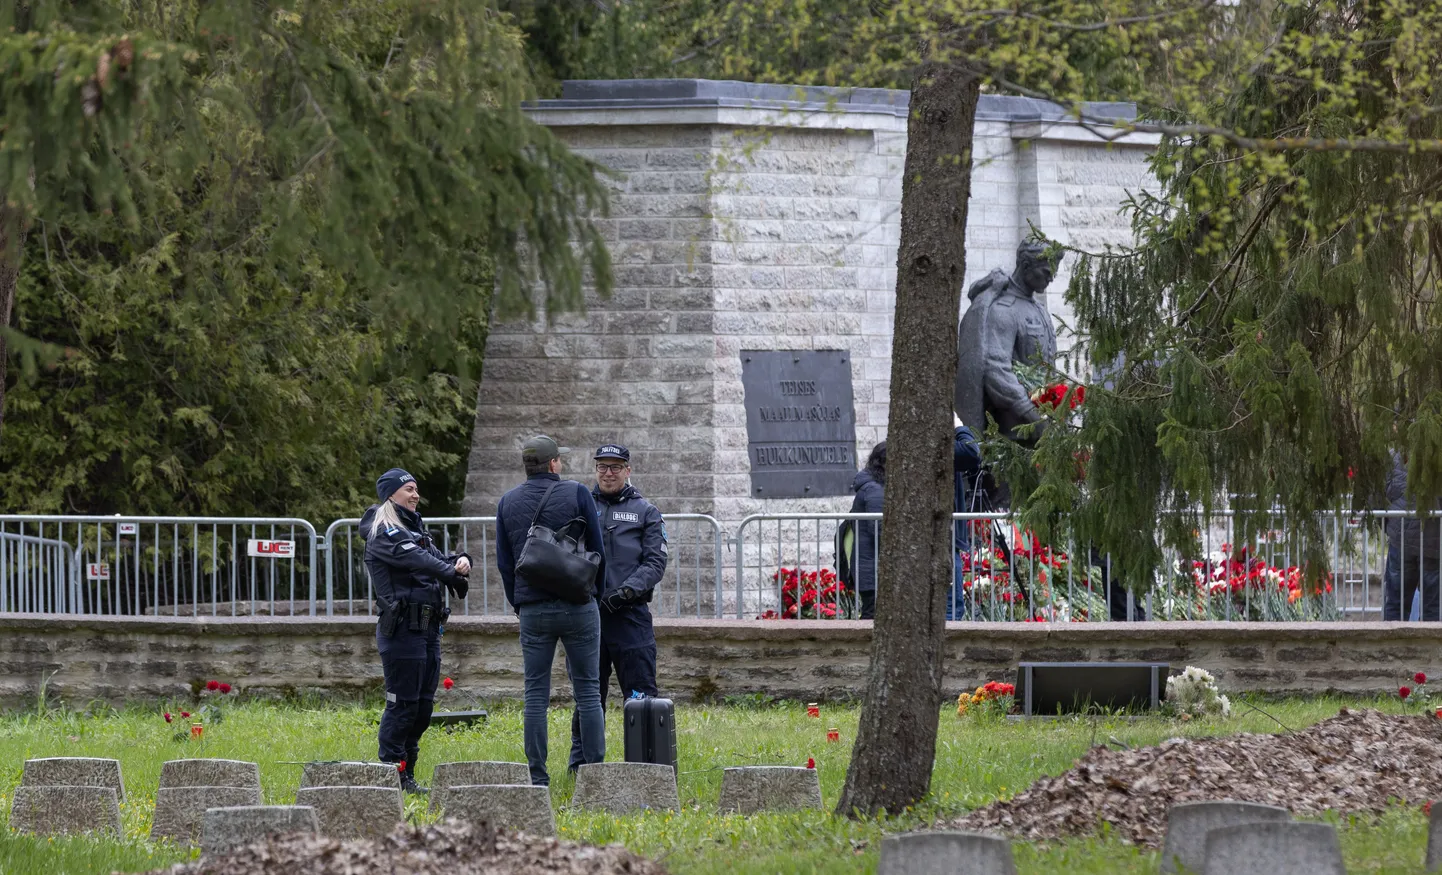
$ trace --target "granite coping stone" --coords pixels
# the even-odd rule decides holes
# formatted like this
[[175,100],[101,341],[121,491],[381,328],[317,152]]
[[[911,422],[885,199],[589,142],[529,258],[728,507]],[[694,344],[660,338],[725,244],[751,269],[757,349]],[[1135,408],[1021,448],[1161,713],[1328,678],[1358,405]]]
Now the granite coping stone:
[[335,838],[375,838],[388,834],[404,817],[404,804],[401,790],[397,788],[365,786],[317,786],[300,788],[296,795],[296,805],[314,808],[320,833]]
[[193,786],[165,787],[158,788],[150,836],[151,840],[170,839],[182,844],[197,844],[201,841],[205,811],[212,808],[246,806],[259,806],[262,802],[260,788],[256,786]]
[[811,768],[783,766],[748,766],[724,768],[718,808],[723,813],[749,814],[768,810],[813,809],[821,808],[823,804],[817,771]]
[[433,791],[432,798],[437,801],[446,818],[453,818],[473,822],[485,821],[496,827],[519,830],[538,836],[555,836],[556,828],[549,787],[537,785],[493,785],[452,785]]
[[1176,804],[1168,808],[1167,825],[1160,872],[1166,873],[1182,871],[1201,872],[1205,862],[1206,837],[1210,830],[1247,823],[1291,821],[1291,813],[1281,807],[1230,800],[1217,800]]
[[466,761],[442,763],[435,766],[431,783],[430,806],[433,810],[439,807],[440,792],[449,786],[468,785],[530,785],[529,766],[523,763],[500,761]]
[[201,846],[203,855],[222,854],[269,836],[296,832],[319,833],[315,810],[308,806],[258,805],[210,808],[204,813]]
[[258,764],[253,762],[215,758],[192,758],[167,761],[162,765],[159,788],[202,787],[253,787],[259,790],[261,786]]
[[109,833],[117,837],[121,835],[120,813],[116,792],[110,787],[68,785],[64,786],[22,785],[15,789],[10,812],[9,825],[12,830],[39,835],[72,835],[93,832]]
[[1205,844],[1205,862],[1201,875],[1346,875],[1336,829],[1331,824],[1284,822],[1255,822],[1217,828],[1207,832]]
[[53,757],[25,760],[21,782],[21,786],[63,786],[108,787],[114,791],[118,800],[123,801],[125,796],[120,764],[117,759],[72,757]]
[[1016,871],[1011,843],[1004,837],[982,833],[954,831],[920,831],[884,837],[882,841],[877,875],[951,875],[962,872],[972,875],[1015,875]]
[[300,787],[379,787],[400,789],[399,773],[395,764],[363,762],[309,762],[304,765]]
[[627,762],[582,764],[578,770],[571,804],[576,807],[602,810],[615,815],[641,810],[680,809],[676,772],[670,765]]

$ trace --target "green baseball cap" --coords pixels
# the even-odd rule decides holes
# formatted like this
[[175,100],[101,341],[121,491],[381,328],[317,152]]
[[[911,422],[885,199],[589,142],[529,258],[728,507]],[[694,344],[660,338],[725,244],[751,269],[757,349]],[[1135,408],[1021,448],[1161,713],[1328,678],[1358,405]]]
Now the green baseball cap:
[[545,462],[570,453],[570,448],[559,446],[555,440],[545,435],[538,435],[526,441],[523,446],[522,453],[524,461]]

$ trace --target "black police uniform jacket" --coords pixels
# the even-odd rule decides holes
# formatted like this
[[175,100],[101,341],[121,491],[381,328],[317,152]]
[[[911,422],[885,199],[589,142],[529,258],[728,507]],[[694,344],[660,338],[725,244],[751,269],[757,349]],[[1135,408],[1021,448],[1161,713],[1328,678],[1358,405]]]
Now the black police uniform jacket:
[[649,603],[653,598],[655,588],[664,576],[668,561],[667,534],[661,512],[628,482],[617,494],[608,496],[595,487],[591,493],[597,509],[596,514],[602,533],[606,563],[602,595],[603,604],[608,594],[629,586],[636,594],[631,601],[620,603],[615,611],[601,610],[601,627],[603,640],[609,649],[620,650],[651,645],[655,642]]
[[[404,526],[385,528],[371,536],[372,525],[379,505],[373,505],[363,514],[360,525],[361,536],[365,541],[365,564],[370,576],[376,600],[383,613],[403,604],[429,605],[438,610],[444,605],[443,587],[449,588],[457,598],[464,598],[468,589],[468,579],[455,573],[454,564],[463,554],[446,555],[436,548],[419,514],[399,505],[395,509]],[[397,632],[397,636],[411,634],[403,622]]]

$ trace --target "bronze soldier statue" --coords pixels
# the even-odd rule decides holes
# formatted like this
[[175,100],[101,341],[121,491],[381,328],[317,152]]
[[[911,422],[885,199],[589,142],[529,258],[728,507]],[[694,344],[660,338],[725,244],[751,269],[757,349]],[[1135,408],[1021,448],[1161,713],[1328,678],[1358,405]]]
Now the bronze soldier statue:
[[1049,256],[1045,244],[1026,240],[1018,247],[1016,269],[1009,275],[999,268],[972,285],[967,295],[972,303],[960,322],[955,397],[956,411],[963,423],[979,436],[985,433],[989,413],[1005,437],[1031,445],[1041,434],[1040,424],[1023,438],[1016,427],[1042,422],[1029,393],[1014,370],[1015,363],[1053,366],[1057,353],[1055,331],[1046,307],[1036,296],[1052,282],[1060,255]]

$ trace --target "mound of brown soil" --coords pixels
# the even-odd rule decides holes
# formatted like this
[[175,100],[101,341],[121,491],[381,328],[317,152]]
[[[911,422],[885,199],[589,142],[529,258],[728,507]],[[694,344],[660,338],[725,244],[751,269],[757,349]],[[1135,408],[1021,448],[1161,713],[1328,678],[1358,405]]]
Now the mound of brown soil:
[[154,875],[247,875],[365,875],[370,872],[391,875],[595,875],[666,875],[663,866],[616,846],[598,847],[450,822],[422,827],[403,825],[380,840],[337,840],[314,835],[294,834],[269,839],[222,856],[210,857],[150,873]]
[[1154,747],[1122,751],[1099,746],[1086,753],[1072,769],[1056,777],[1042,778],[1016,797],[978,809],[952,824],[963,829],[997,831],[1029,840],[1094,834],[1103,821],[1122,837],[1145,846],[1160,847],[1165,831],[1167,810],[1174,803],[1226,799],[1269,804],[1300,814],[1333,811],[1344,813],[1380,812],[1396,802],[1420,805],[1442,790],[1442,721],[1432,716],[1389,716],[1373,710],[1342,710],[1339,715],[1300,731],[1276,735],[1247,734],[1207,739],[1172,739]]

